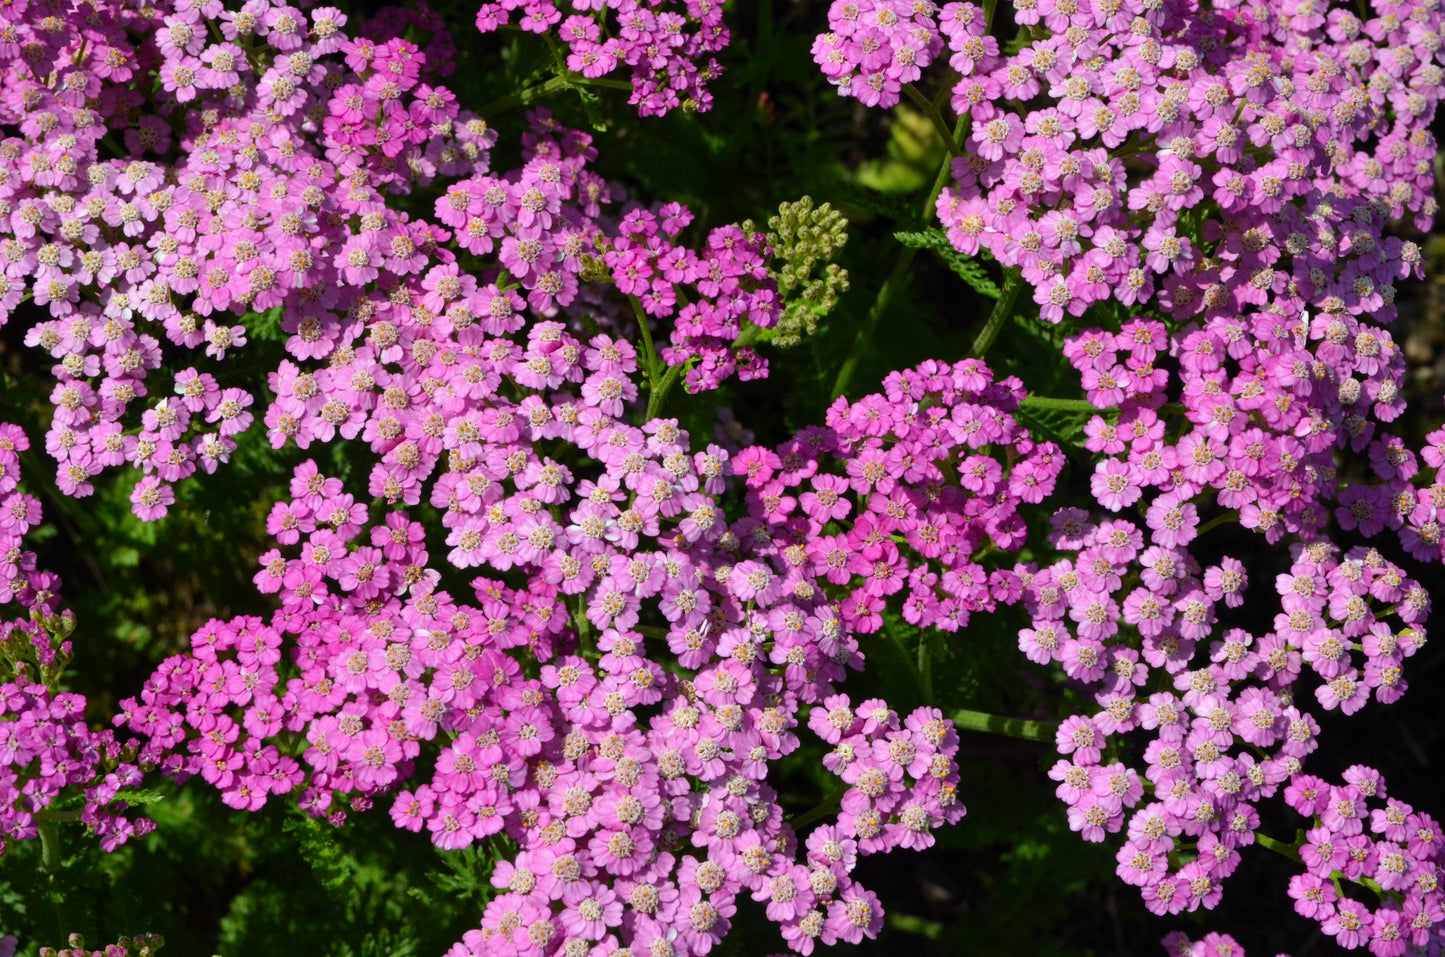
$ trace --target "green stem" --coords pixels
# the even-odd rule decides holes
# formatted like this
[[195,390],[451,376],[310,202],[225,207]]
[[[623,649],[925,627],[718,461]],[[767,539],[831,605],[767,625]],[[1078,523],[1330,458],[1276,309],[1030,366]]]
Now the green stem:
[[1217,516],[1199,527],[1196,532],[1196,537],[1200,536],[1224,524],[1236,522],[1240,514],[1238,510],[1231,510]]
[[752,61],[753,76],[738,125],[728,139],[720,169],[736,169],[736,158],[743,145],[749,142],[748,136],[759,115],[763,112],[760,103],[767,84],[769,65],[773,63],[772,48],[773,19],[772,0],[760,0],[757,11],[758,36]]
[[680,363],[662,368],[662,363],[655,349],[645,312],[639,299],[634,294],[627,297],[631,303],[641,331],[650,390],[645,416],[648,421],[657,418],[661,411],[667,396],[682,375],[684,364]]
[[923,704],[932,705],[934,701],[930,650],[927,632],[920,636],[918,654],[918,670],[923,693]]
[[894,644],[907,666],[912,672],[915,683],[923,697],[923,704],[932,705],[932,698],[929,680],[926,676],[927,661],[926,642],[922,635],[920,638],[916,665],[913,654],[907,643],[895,630],[889,627],[886,618],[883,625],[883,630],[890,642]]
[[494,100],[484,106],[478,113],[485,119],[490,119],[494,114],[519,106],[526,105],[540,98],[559,91],[580,86],[632,90],[631,81],[602,78],[588,78],[579,73],[569,71],[561,75],[555,76],[540,84],[507,95]]
[[588,78],[578,73],[568,73],[568,77],[574,85],[587,86],[598,88],[632,91],[634,87],[632,81],[619,79],[611,79],[603,77],[595,78]]
[[877,293],[866,318],[855,339],[854,345],[840,367],[831,392],[832,398],[836,398],[846,391],[853,375],[866,350],[867,345],[882,316],[887,310],[897,290],[904,282],[918,249],[909,247],[901,251],[892,269]]
[[954,712],[950,717],[956,727],[963,730],[989,733],[1026,740],[1043,742],[1053,740],[1058,726],[1056,722],[1013,719],[974,710],[964,709]]
[[954,141],[954,134],[950,131],[942,114],[934,102],[925,97],[911,82],[902,86],[904,92],[930,121],[939,134],[946,150],[953,156],[961,155],[961,146]]
[[1387,890],[1371,878],[1362,876],[1357,879],[1353,879],[1355,883],[1362,885],[1371,891],[1382,900],[1391,900],[1398,903],[1403,902],[1403,896],[1400,892]]
[[933,940],[939,937],[945,929],[943,924],[937,921],[929,920],[915,915],[890,913],[886,917],[887,926],[891,929]]
[[984,326],[979,332],[970,350],[970,356],[981,359],[993,345],[1005,322],[1011,317],[1013,309],[1023,285],[1020,270],[1016,267],[1005,269],[1005,282],[994,308]]
[[1260,832],[1256,832],[1255,839],[1260,846],[1275,853],[1297,862],[1301,860],[1297,847],[1293,844],[1272,838]]
[[1048,410],[1084,413],[1101,413],[1111,411],[1112,407],[1106,408],[1097,407],[1086,399],[1074,399],[1056,398],[1033,395],[1027,395],[1020,404],[1026,409],[1043,411]]
[[579,594],[577,598],[573,616],[573,622],[578,634],[579,650],[583,657],[590,657],[593,650],[591,624],[587,618],[583,597]]
[[629,294],[628,299],[639,324],[643,344],[647,375],[652,388],[656,390],[658,380],[657,365],[658,359],[651,335],[647,317],[640,300],[634,294]]
[[[1373,892],[1382,900],[1391,900],[1399,903],[1403,898],[1400,893],[1383,888],[1378,882],[1369,877],[1347,878],[1339,871],[1332,871],[1331,878],[1340,896],[1344,896],[1342,881],[1348,880]],[[1255,837],[1256,842],[1262,847],[1296,862],[1302,861],[1297,845],[1277,840],[1257,831]]]
[[762,339],[767,330],[754,324],[749,323],[741,332],[737,339],[733,341],[732,346],[734,350],[752,345]]
[[55,821],[41,818],[36,825],[42,846],[42,868],[48,873],[54,873],[59,865],[61,853],[58,829]]
[[[845,392],[867,348],[870,339],[899,289],[905,283],[913,260],[918,252],[918,247],[903,247],[892,269],[877,293],[852,348],[840,367],[830,397],[835,398]],[[953,154],[946,152],[932,188],[921,209],[921,218],[928,221],[935,207],[938,197],[951,176]],[[957,123],[951,141],[955,147],[962,143],[969,128],[969,115],[965,114]]]
[[786,821],[796,832],[833,813],[839,808],[842,796],[847,792],[848,784],[839,784],[814,807],[803,813]]
[[80,810],[72,810],[56,811],[47,809],[38,812],[33,816],[37,822],[65,823],[80,822],[84,813]]
[[661,412],[666,398],[681,376],[684,368],[683,363],[668,366],[650,395],[646,411],[646,419],[650,421],[658,417]]

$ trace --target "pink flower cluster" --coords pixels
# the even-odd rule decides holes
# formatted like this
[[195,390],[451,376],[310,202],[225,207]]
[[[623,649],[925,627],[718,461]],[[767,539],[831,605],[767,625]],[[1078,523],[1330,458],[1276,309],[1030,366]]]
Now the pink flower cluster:
[[[1440,9],[1379,3],[1368,21],[1342,7],[1292,15],[1281,5],[1206,13],[1179,4],[1086,4],[1015,9],[1016,21],[1046,27],[1045,35],[1008,58],[993,54],[978,13],[950,47],[965,56],[953,106],[973,119],[968,151],[956,167],[957,184],[939,199],[939,215],[959,250],[987,249],[1000,263],[1019,268],[1044,316],[1054,321],[1111,298],[1130,306],[1156,298],[1176,317],[1236,314],[1271,304],[1291,319],[1308,310],[1393,314],[1381,296],[1412,264],[1380,238],[1382,220],[1414,210],[1427,221],[1434,211],[1428,166],[1435,147],[1428,127],[1441,92]],[[1022,105],[1046,96],[1041,109]],[[1211,214],[1196,227],[1199,209]]]
[[[1148,513],[1148,532],[1122,519],[1092,526],[1077,509],[1060,512],[1051,538],[1056,548],[1076,554],[1044,569],[1019,568],[1032,625],[1020,633],[1020,648],[1033,662],[1060,664],[1071,679],[1093,692],[1099,712],[1067,718],[1056,733],[1061,758],[1052,771],[1073,829],[1092,842],[1125,830],[1128,838],[1117,853],[1119,878],[1140,889],[1147,906],[1158,914],[1213,907],[1259,825],[1258,803],[1297,781],[1305,758],[1318,747],[1319,725],[1304,702],[1311,685],[1320,708],[1352,714],[1373,697],[1388,704],[1404,693],[1403,664],[1425,641],[1419,628],[1430,606],[1428,593],[1375,551],[1356,547],[1343,555],[1327,541],[1291,546],[1292,564],[1274,583],[1280,604],[1271,630],[1259,635],[1227,624],[1228,611],[1245,604],[1245,566],[1232,558],[1202,569],[1186,549],[1198,529],[1193,505],[1155,506]],[[1103,758],[1117,740],[1139,737],[1142,768]],[[1181,866],[1171,865],[1172,854],[1186,847],[1198,856]]]
[[1020,548],[1027,530],[1019,509],[1042,502],[1053,490],[1065,459],[1053,442],[1036,443],[1012,415],[1023,398],[1022,384],[1012,377],[997,383],[987,366],[973,359],[953,365],[932,362],[886,377],[883,392],[852,402],[840,397],[828,411],[824,427],[803,430],[776,451],[748,448],[732,461],[747,483],[749,515],[765,536],[782,544],[790,578],[810,577],[837,596],[844,623],[854,632],[871,633],[882,627],[885,605],[899,595],[902,617],[912,625],[955,632],[965,628],[974,612],[988,613],[1019,598],[1019,582],[1009,569],[986,570],[974,556],[990,544],[1009,551]]
[[121,789],[140,784],[141,772],[118,745],[111,731],[93,732],[84,721],[85,697],[53,690],[59,674],[70,658],[74,615],[58,609],[59,578],[37,570],[35,553],[23,549],[23,536],[40,521],[40,503],[17,489],[20,480],[19,453],[28,449],[28,437],[14,425],[0,424],[0,604],[17,603],[26,615],[0,623],[0,705],[0,856],[10,840],[34,839],[48,810],[58,799],[78,791],[82,806],[74,813],[107,851],[154,828],[153,821],[128,819]]
[[[685,366],[684,382],[689,392],[710,391],[735,374],[744,381],[767,377],[768,363],[749,347],[734,347],[746,321],[761,329],[775,326],[784,306],[767,271],[769,252],[761,234],[746,235],[736,225],[712,229],[703,250],[696,253],[675,242],[678,232],[693,220],[691,212],[675,203],[663,207],[657,216],[640,209],[630,212],[618,226],[619,237],[602,259],[619,291],[636,298],[646,316],[672,320],[671,345],[660,348],[659,357],[669,365]],[[680,287],[694,286],[696,297],[677,308]]]
[[[395,515],[371,534],[375,546],[328,553],[327,541],[343,547],[350,529],[321,528],[309,536],[298,572],[330,560],[338,599],[315,605],[321,593],[302,579],[286,590],[310,611],[282,610],[270,627],[255,619],[213,623],[193,637],[193,654],[166,662],[121,719],[148,738],[140,757],[178,775],[203,775],[235,808],[258,809],[270,795],[301,789],[302,807],[340,819],[388,792],[398,827],[429,831],[438,847],[457,848],[502,830],[523,845],[523,854],[498,872],[498,883],[511,891],[490,903],[476,944],[471,934],[456,952],[528,953],[566,940],[597,941],[614,931],[640,945],[682,930],[676,953],[703,953],[727,931],[731,894],[761,891],[785,931],[800,941],[877,932],[877,900],[844,880],[856,853],[856,838],[832,842],[848,857],[820,864],[828,879],[773,853],[785,828],[776,796],[763,781],[767,762],[793,748],[797,692],[769,670],[745,628],[723,633],[730,657],[682,655],[696,671],[691,698],[644,651],[644,630],[609,577],[586,612],[603,629],[589,655],[554,654],[554,642],[572,643],[564,594],[540,579],[523,593],[477,578],[477,606],[460,606],[432,589],[413,527]],[[921,755],[934,794],[953,794],[952,740],[945,723],[911,719],[905,730],[883,714],[874,718],[907,740],[877,756],[886,768],[908,748]],[[712,646],[695,612],[703,591],[690,564],[664,585],[662,609],[694,608],[686,633],[668,644]],[[941,806],[920,822],[910,806],[898,808],[901,834],[886,844],[865,822],[870,851],[914,843],[945,818]],[[282,630],[295,634],[294,677],[283,682],[278,673]],[[306,735],[299,762],[268,740],[284,729]],[[618,558],[619,575],[666,570],[657,560]],[[546,661],[539,678],[525,679],[513,648]],[[395,787],[413,776],[423,747],[433,769],[426,783]],[[836,902],[834,920],[809,917],[818,899]],[[923,795],[882,774],[888,796]],[[340,493],[333,482],[317,478],[315,495]],[[640,728],[642,709],[665,708]],[[680,854],[690,842],[703,857]],[[858,769],[874,761],[866,747]],[[443,730],[450,744],[431,745]]]
[[[345,15],[333,7],[298,8],[256,0],[235,11],[184,2],[115,10],[91,24],[85,7],[67,7],[56,16],[43,4],[10,5],[3,27],[16,42],[0,44],[0,130],[9,135],[0,144],[0,323],[26,298],[49,314],[28,329],[24,340],[55,362],[54,416],[45,446],[58,463],[57,483],[68,494],[88,495],[100,470],[129,463],[146,476],[134,495],[137,514],[156,518],[174,498],[168,485],[224,463],[253,418],[253,395],[192,367],[178,372],[156,396],[152,373],[195,350],[216,361],[244,347],[254,330],[226,316],[275,311],[294,355],[316,358],[335,346],[358,287],[375,278],[377,265],[403,276],[424,262],[437,237],[430,227],[387,210],[382,196],[485,166],[490,134],[484,124],[459,116],[450,93],[422,82],[427,58],[409,41],[348,40]],[[159,74],[164,92],[149,100],[151,76]],[[116,157],[112,134],[125,140],[127,152]]]
[[727,48],[731,36],[722,16],[722,4],[713,0],[574,0],[563,6],[553,0],[503,0],[482,3],[476,17],[477,30],[485,34],[510,26],[535,34],[555,34],[567,46],[566,67],[586,79],[602,78],[625,66],[631,68],[631,102],[642,116],[659,116],[679,107],[700,112],[710,110],[713,98],[706,85],[722,73],[720,65],[710,56]]
[[20,600],[27,609],[34,607],[43,615],[53,615],[57,611],[58,599],[54,592],[59,588],[58,578],[37,570],[35,554],[22,548],[24,536],[41,522],[41,507],[38,500],[20,490],[21,470],[21,454],[30,448],[29,438],[18,426],[0,422],[0,605]]
[[[1197,10],[1180,0],[1019,0],[1028,42],[1005,56],[976,5],[838,0],[814,56],[844,94],[888,106],[947,45],[973,135],[937,208],[955,246],[1016,270],[1050,321],[1108,300],[1168,311],[1070,337],[1064,351],[1100,412],[1086,427],[1095,501],[1115,514],[1136,505],[1144,523],[1056,513],[1053,564],[986,568],[982,554],[1024,545],[1024,510],[1053,492],[1065,457],[1019,424],[1024,385],[972,361],[908,369],[775,448],[698,446],[676,421],[652,415],[677,377],[693,392],[768,373],[744,334],[783,315],[762,235],[722,226],[689,249],[687,208],[630,206],[594,172],[592,138],[533,113],[515,170],[492,170],[493,131],[433,83],[450,51],[440,34],[426,52],[395,33],[438,26],[429,13],[386,16],[352,39],[337,8],[176,0],[99,15],[17,0],[0,22],[0,322],[44,306],[25,339],[55,362],[49,449],[66,492],[86,495],[100,470],[129,463],[142,473],[130,496],[141,519],[164,516],[180,480],[217,469],[258,414],[274,448],[356,439],[372,458],[364,495],[306,462],[271,512],[256,588],[280,604],[274,615],[209,622],[125,704],[115,723],[139,738],[137,760],[81,721],[82,700],[25,671],[0,689],[0,834],[27,838],[63,786],[85,791],[84,819],[110,848],[149,825],[125,819],[122,794],[147,768],[212,784],[231,807],[254,811],[278,795],[336,823],[383,800],[395,824],[453,850],[501,833],[518,847],[493,875],[499,893],[452,955],[706,954],[726,936],[742,893],[760,903],[794,952],[877,934],[883,911],[852,875],[858,855],[929,846],[936,828],[961,818],[956,734],[938,711],[853,702],[840,685],[896,608],[909,625],[959,632],[973,616],[1022,600],[1032,619],[1019,647],[1092,692],[1098,709],[1063,721],[1054,776],[1072,828],[1092,842],[1125,832],[1118,872],[1158,914],[1213,907],[1272,794],[1322,815],[1304,858],[1414,897],[1416,909],[1366,911],[1299,883],[1331,934],[1386,954],[1411,933],[1438,944],[1433,857],[1387,828],[1424,818],[1390,804],[1373,842],[1340,815],[1369,796],[1358,779],[1328,793],[1301,770],[1319,729],[1306,700],[1347,713],[1400,696],[1430,597],[1374,549],[1337,549],[1321,536],[1329,518],[1368,537],[1388,525],[1419,558],[1440,554],[1441,483],[1424,488],[1415,453],[1375,428],[1401,414],[1402,355],[1386,331],[1398,280],[1419,272],[1420,249],[1383,236],[1386,217],[1430,212],[1428,123],[1440,93],[1440,6],[1378,3],[1373,18],[1296,3]],[[478,28],[558,32],[584,81],[628,64],[642,114],[709,105],[703,58],[728,42],[716,2],[552,4],[507,2],[482,7]],[[40,512],[16,487],[23,435],[0,426],[0,599],[17,598],[33,617],[5,626],[3,651],[53,671],[66,652],[54,588],[18,543]],[[1297,534],[1271,631],[1229,626],[1247,585],[1238,560],[1202,567],[1190,554],[1206,496],[1275,543]],[[805,724],[833,749],[822,763],[842,780],[838,802],[789,818],[769,776]],[[269,372],[270,408],[210,366],[256,340],[284,337],[288,356]],[[1333,454],[1347,447],[1366,458],[1376,483],[1339,480]],[[436,190],[431,221],[395,202],[419,186]],[[1445,466],[1445,431],[1419,457]],[[1140,738],[1142,763],[1114,754],[1128,737]],[[444,556],[418,516],[439,514]],[[164,368],[169,394],[143,403]],[[1235,946],[1212,936],[1188,952]]]
[[934,844],[932,831],[944,823],[954,824],[966,813],[956,794],[958,781],[951,764],[959,742],[951,725],[937,709],[919,708],[900,726],[897,716],[882,700],[868,700],[853,709],[846,695],[830,696],[809,714],[809,727],[834,748],[824,765],[849,785],[842,797],[838,830],[855,838],[862,854],[897,847],[923,849]]
[[899,102],[902,85],[917,80],[944,46],[936,18],[938,9],[930,0],[909,4],[880,0],[838,0],[829,9],[829,32],[819,35],[813,45],[813,57],[823,73],[842,95],[854,97],[867,106],[890,108]]
[[[1189,500],[1201,506],[1206,495],[1274,543],[1289,533],[1312,539],[1324,534],[1332,516],[1338,528],[1370,539],[1388,528],[1413,557],[1430,562],[1445,554],[1439,521],[1445,490],[1437,471],[1445,461],[1445,431],[1434,430],[1418,452],[1383,427],[1403,414],[1404,357],[1387,330],[1338,311],[1286,324],[1269,312],[1242,319],[1218,318],[1171,333],[1157,320],[1134,316],[1115,332],[1094,328],[1069,338],[1064,350],[1078,371],[1090,401],[1108,413],[1094,416],[1086,427],[1086,448],[1098,455],[1090,485],[1096,502],[1110,510]],[[1358,457],[1362,467],[1341,473],[1338,456],[1347,449]],[[1156,363],[1167,362],[1179,370],[1173,378]]]
[[[70,934],[67,947],[58,949],[42,946],[39,951],[40,957],[133,957],[151,957],[164,946],[164,938],[157,934],[141,934],[132,938],[126,937],[97,949],[87,948],[85,938],[79,934]],[[13,937],[0,938],[0,957],[13,957],[18,941]],[[7,952],[7,941],[11,943]]]
[[[263,414],[274,445],[361,436],[405,463],[373,492],[394,498],[410,494],[437,459],[431,436],[401,436],[422,423],[406,412],[418,390],[445,380],[448,394],[428,416],[485,396],[513,372],[510,353],[497,342],[483,358],[479,346],[522,329],[524,305],[546,317],[568,308],[606,322],[618,311],[612,283],[638,294],[653,317],[679,316],[670,357],[695,361],[686,381],[694,389],[710,388],[735,370],[761,377],[767,368],[750,350],[729,350],[743,319],[767,326],[781,307],[765,277],[766,251],[734,229],[716,229],[700,255],[672,242],[692,216],[676,203],[656,215],[636,209],[620,223],[599,218],[614,192],[587,168],[591,140],[536,115],[520,170],[489,176],[490,127],[458,109],[451,92],[429,84],[429,57],[412,42],[347,37],[345,15],[331,7],[301,10],[257,0],[236,11],[184,0],[107,20],[100,36],[89,37],[79,11],[41,29],[42,7],[23,5],[6,13],[24,44],[0,48],[6,90],[0,120],[18,134],[0,144],[0,322],[27,296],[50,313],[27,331],[26,341],[55,360],[54,420],[46,441],[66,493],[86,496],[100,470],[129,463],[144,474],[131,496],[137,516],[159,518],[175,500],[170,485],[225,462],[256,415],[252,393],[201,367],[175,372],[173,394],[150,395],[156,369],[182,367],[186,349],[220,361],[276,322],[296,363],[330,358],[330,369],[308,370],[285,361],[271,379],[278,400]],[[391,208],[387,198],[436,181],[451,182],[430,223]],[[516,377],[526,388],[553,388],[581,372],[575,359]],[[108,157],[106,115],[140,113],[122,129],[130,156]],[[380,31],[437,24],[424,12],[379,18]],[[61,90],[38,84],[31,72],[50,63],[60,69]],[[138,87],[152,69],[163,79],[164,94],[149,102]],[[631,11],[672,36],[674,15]],[[99,73],[66,66],[83,46]],[[451,48],[437,38],[428,49],[447,57]],[[675,310],[683,286],[693,298]],[[610,392],[588,402],[619,402]]]
[[814,54],[831,79],[883,106],[897,101],[898,84],[918,74],[891,55],[898,33],[946,36],[954,70],[953,109],[971,119],[971,135],[937,211],[956,249],[971,255],[986,249],[1000,264],[1020,270],[1045,318],[1054,322],[1109,299],[1133,306],[1157,298],[1177,316],[1239,313],[1273,301],[1287,318],[1309,310],[1391,314],[1392,283],[1418,263],[1379,235],[1383,218],[1415,210],[1425,222],[1435,211],[1430,172],[1435,145],[1428,128],[1442,90],[1441,9],[1433,4],[1375,3],[1372,17],[1315,3],[1302,15],[1278,4],[1204,11],[1184,2],[1022,2],[1012,5],[1013,21],[1031,33],[1016,53],[1003,54],[980,7],[950,2],[935,17],[927,7],[899,8],[837,0]]
[[[763,376],[767,365],[723,344],[745,318],[771,322],[768,306],[776,301],[755,242],[726,227],[715,230],[701,255],[671,241],[692,216],[681,206],[629,211],[610,239],[599,216],[609,188],[584,167],[592,153],[587,136],[557,128],[539,115],[520,170],[504,178],[476,177],[455,184],[436,202],[439,219],[454,226],[457,240],[472,257],[495,252],[495,267],[471,275],[444,248],[435,250],[440,263],[411,274],[403,287],[378,287],[354,304],[342,340],[326,343],[328,365],[310,370],[285,361],[270,379],[277,398],[265,416],[273,446],[362,438],[377,456],[368,492],[393,503],[418,504],[440,465],[446,473],[430,492],[431,501],[448,510],[453,565],[466,568],[498,557],[490,542],[482,552],[489,524],[501,536],[505,526],[486,515],[501,488],[492,484],[515,475],[524,489],[543,482],[542,499],[550,504],[567,499],[572,472],[536,453],[535,442],[559,439],[604,459],[594,443],[638,396],[638,361],[656,389],[658,368],[647,330],[643,354],[618,334],[600,334],[583,342],[560,319],[583,314],[615,333],[652,315],[677,317],[669,357],[699,360],[684,379],[694,390],[712,388],[733,371]],[[634,314],[615,296],[614,285],[639,305]],[[554,319],[527,323],[527,308]],[[629,440],[620,457],[640,450]],[[676,311],[679,295],[690,301]]]
[[[1399,957],[1406,953],[1438,949],[1445,940],[1445,895],[1439,887],[1445,833],[1438,822],[1400,799],[1388,797],[1382,776],[1370,767],[1353,766],[1344,773],[1343,783],[1335,786],[1311,775],[1297,775],[1285,793],[1286,802],[1314,824],[1297,850],[1306,871],[1291,878],[1288,891],[1297,913],[1316,922],[1344,949],[1367,947],[1374,957]],[[1380,896],[1380,905],[1373,908],[1340,892],[1345,879]]]
[[[604,334],[578,344],[556,322],[531,325],[526,354],[509,354],[512,377],[538,376],[520,408],[494,396],[439,423],[440,445],[455,443],[429,494],[450,532],[445,565],[504,573],[508,581],[474,578],[470,603],[452,598],[428,555],[423,528],[402,509],[379,517],[308,462],[268,521],[279,547],[263,555],[256,585],[282,602],[274,618],[213,622],[194,636],[192,653],[167,660],[116,721],[144,738],[140,759],[180,778],[200,774],[235,808],[257,809],[272,795],[297,792],[302,807],[336,821],[386,795],[394,822],[451,849],[502,832],[522,847],[496,878],[505,889],[457,952],[529,953],[608,942],[702,954],[726,934],[736,895],[762,900],[795,951],[877,932],[878,900],[849,879],[856,854],[928,846],[932,829],[962,817],[951,724],[927,708],[903,720],[877,700],[853,710],[836,685],[864,660],[852,633],[876,630],[885,597],[911,586],[910,620],[958,626],[1018,589],[1011,573],[989,574],[970,557],[989,542],[1012,549],[1023,543],[1019,504],[1043,499],[1062,465],[1055,448],[1034,444],[1008,414],[1022,398],[1017,382],[996,383],[982,363],[934,364],[889,377],[886,394],[834,406],[826,427],[809,430],[778,449],[695,450],[672,419],[634,427],[619,418],[636,392],[633,348]],[[794,729],[809,706],[808,723],[835,749],[825,763],[847,784],[836,822],[811,833],[805,860],[768,779],[768,766],[799,746]],[[729,523],[722,499],[729,471],[744,478],[748,515]],[[902,561],[894,536],[917,542],[928,554],[914,567]],[[558,391],[577,365],[584,404]],[[421,482],[397,493],[393,501],[416,501]]]
[[[1198,941],[1193,941],[1182,932],[1176,931],[1166,936],[1161,942],[1169,957],[1246,957],[1245,950],[1231,935],[1214,932],[1208,933]],[[1278,957],[1288,957],[1281,953]]]
[[[155,826],[148,818],[130,819],[121,789],[140,785],[142,773],[126,758],[110,731],[92,732],[84,722],[85,696],[53,691],[45,685],[22,677],[0,683],[0,855],[10,840],[36,839],[48,808],[62,796],[77,792],[83,801],[74,820],[84,824],[105,850],[113,850],[131,837],[149,833]],[[5,655],[27,636],[7,622],[5,637],[0,639]]]
[[[1337,313],[1294,322],[1270,312],[1243,318],[1218,318],[1169,333],[1162,322],[1136,316],[1115,332],[1092,328],[1068,339],[1065,349],[1091,402],[1118,415],[1097,415],[1088,423],[1086,447],[1097,455],[1091,485],[1096,502],[1115,513],[1141,502],[1182,502],[1210,497],[1225,510],[1237,510],[1240,523],[1275,543],[1288,532],[1314,538],[1323,533],[1333,511],[1342,528],[1371,536],[1386,527],[1399,530],[1420,504],[1411,482],[1418,470],[1416,457],[1397,437],[1376,432],[1378,422],[1392,422],[1404,409],[1399,390],[1405,358],[1386,330]],[[1341,489],[1334,455],[1344,448],[1363,455],[1378,482],[1355,481]],[[1412,546],[1433,514],[1415,517]],[[1166,362],[1179,370],[1172,378],[1159,364]]]

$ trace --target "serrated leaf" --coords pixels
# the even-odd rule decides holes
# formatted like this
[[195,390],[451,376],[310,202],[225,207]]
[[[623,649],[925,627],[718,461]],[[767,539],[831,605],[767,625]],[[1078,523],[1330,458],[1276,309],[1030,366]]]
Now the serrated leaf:
[[445,870],[433,870],[428,876],[437,889],[453,900],[466,900],[474,897],[484,903],[496,894],[496,888],[491,884],[490,877],[498,861],[515,853],[515,845],[503,838],[495,837],[455,851],[438,851],[438,856]]
[[954,249],[944,230],[936,227],[920,231],[900,231],[893,234],[895,239],[906,247],[932,250],[937,252],[953,272],[965,281],[976,293],[997,300],[1001,294],[1000,288],[989,276],[983,264],[976,258],[967,256]]
[[943,250],[952,248],[948,241],[945,233],[941,229],[935,228],[921,231],[898,231],[893,234],[895,240],[906,247]]
[[573,87],[584,115],[590,127],[596,132],[604,132],[608,128],[608,124],[600,107],[601,100],[595,91],[579,85]]
[[1017,326],[1036,339],[1056,350],[1061,349],[1068,330],[1065,323],[1049,323],[1035,316],[1031,316],[1024,313],[1015,313],[1013,319]]
[[298,814],[288,818],[283,826],[284,833],[291,834],[296,843],[300,856],[312,870],[318,881],[328,893],[343,898],[351,882],[352,872],[340,845],[336,840],[333,826],[305,815]]
[[1052,410],[1034,412],[1027,409],[1020,408],[1014,412],[1015,417],[1027,428],[1032,436],[1052,441],[1063,449],[1068,455],[1076,455],[1084,451],[1083,447],[1084,435],[1083,424],[1086,420],[1077,414]]
[[961,277],[975,292],[992,299],[999,299],[1002,291],[989,277],[983,267],[977,260],[965,256],[954,251],[942,253],[943,258],[953,272]]
[[280,328],[283,306],[276,306],[264,312],[251,312],[242,317],[242,323],[247,328],[250,339],[275,342],[284,342],[288,335]]

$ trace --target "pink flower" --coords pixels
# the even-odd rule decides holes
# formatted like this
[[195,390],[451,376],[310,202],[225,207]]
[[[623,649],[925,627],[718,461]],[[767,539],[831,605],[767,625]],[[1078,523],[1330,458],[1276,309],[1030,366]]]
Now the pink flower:
[[1068,718],[1060,725],[1056,733],[1056,744],[1060,754],[1072,755],[1075,762],[1082,765],[1090,765],[1097,764],[1101,755],[1100,747],[1105,737],[1089,718],[1075,715]]
[[1138,501],[1142,493],[1130,465],[1117,459],[1110,458],[1099,462],[1091,479],[1091,489],[1097,501],[1104,507],[1116,512]]
[[842,893],[828,906],[827,931],[838,939],[855,944],[866,938],[876,937],[883,924],[883,911],[876,895],[855,885]]
[[1321,931],[1332,936],[1342,948],[1351,949],[1361,946],[1368,938],[1373,922],[1370,910],[1365,905],[1350,899],[1341,899],[1333,913],[1328,915],[1321,923]]
[[163,483],[157,476],[145,476],[137,483],[130,496],[133,513],[143,521],[153,521],[163,517],[167,514],[169,506],[175,503],[175,495],[171,485]]

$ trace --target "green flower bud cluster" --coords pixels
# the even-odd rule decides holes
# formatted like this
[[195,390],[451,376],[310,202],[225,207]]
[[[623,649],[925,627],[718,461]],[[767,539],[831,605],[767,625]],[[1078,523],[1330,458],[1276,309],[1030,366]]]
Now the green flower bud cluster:
[[[816,333],[818,322],[836,307],[839,295],[849,288],[847,271],[832,261],[847,241],[847,220],[827,202],[815,207],[811,197],[805,196],[794,203],[781,203],[778,214],[768,220],[767,242],[771,249],[774,262],[770,270],[785,308],[776,326],[766,332],[763,338],[777,346],[786,348],[798,345],[803,338]],[[743,231],[753,231],[753,223],[742,223]]]

